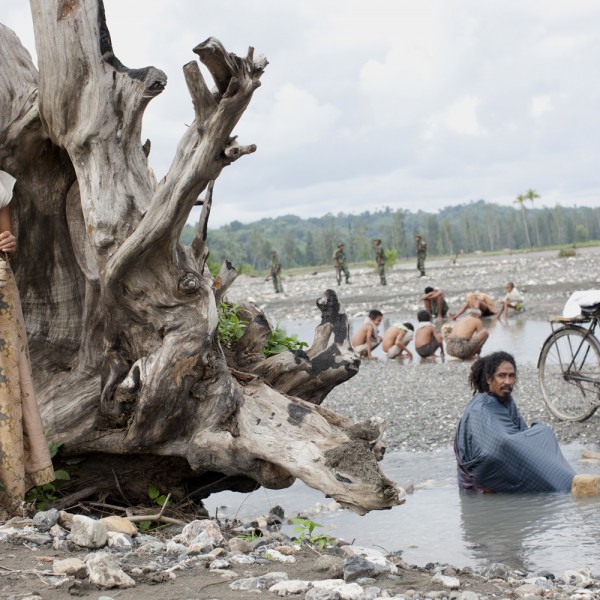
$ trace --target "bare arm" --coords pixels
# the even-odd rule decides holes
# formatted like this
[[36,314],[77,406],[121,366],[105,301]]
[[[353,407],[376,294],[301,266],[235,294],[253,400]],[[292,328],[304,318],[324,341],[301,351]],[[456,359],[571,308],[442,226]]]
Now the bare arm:
[[451,318],[452,320],[456,320],[458,316],[459,316],[467,310],[468,306],[468,305],[466,302],[459,310],[458,312],[454,314]]
[[12,232],[12,226],[9,206],[6,206],[0,209],[0,251],[12,254],[16,252],[16,239]]

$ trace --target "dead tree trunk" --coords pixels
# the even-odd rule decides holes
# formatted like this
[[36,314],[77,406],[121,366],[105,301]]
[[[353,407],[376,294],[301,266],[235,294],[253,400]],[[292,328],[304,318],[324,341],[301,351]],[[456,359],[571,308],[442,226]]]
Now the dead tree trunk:
[[[193,49],[214,80],[215,88],[210,91],[195,60],[183,67],[195,115],[179,146],[167,175],[157,184],[148,167],[149,143],[142,145],[140,134],[144,108],[166,86],[166,76],[156,68],[128,69],[114,55],[101,1],[31,0],[40,75],[14,34],[0,24],[0,51],[5,60],[0,75],[0,167],[17,178],[12,211],[22,251],[13,262],[22,296],[40,405],[52,438],[63,443],[60,455],[72,476],[72,489],[117,490],[132,502],[145,498],[149,482],[176,495],[206,496],[216,488],[244,489],[256,483],[273,488],[287,487],[297,477],[358,512],[386,508],[402,502],[402,492],[380,472],[375,457],[384,424],[374,419],[358,427],[318,405],[332,388],[357,372],[358,362],[348,342],[348,324],[333,292],[327,291],[318,303],[324,317],[309,351],[263,359],[260,345],[268,328],[265,317],[255,310],[245,338],[225,354],[217,336],[217,305],[236,276],[228,262],[214,281],[205,266],[212,185],[224,168],[256,147],[239,145],[231,134],[259,85],[267,61],[250,50],[243,59],[229,53],[212,37]],[[178,239],[192,207],[208,187],[199,229],[191,248],[182,247]]]

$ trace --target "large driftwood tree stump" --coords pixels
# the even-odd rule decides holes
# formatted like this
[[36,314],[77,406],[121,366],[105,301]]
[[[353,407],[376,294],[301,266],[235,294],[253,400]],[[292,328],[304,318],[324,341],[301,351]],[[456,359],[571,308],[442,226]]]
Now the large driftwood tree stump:
[[[357,512],[387,508],[402,502],[402,491],[382,474],[375,459],[384,425],[377,418],[357,426],[318,405],[332,388],[358,372],[358,361],[348,342],[348,324],[333,291],[327,291],[317,303],[324,316],[308,352],[289,352],[265,360],[261,351],[270,329],[264,315],[251,306],[242,307],[250,324],[242,340],[224,352],[217,335],[217,307],[236,275],[228,262],[214,280],[206,268],[207,226],[215,181],[223,168],[256,148],[238,144],[232,132],[256,90],[267,61],[250,50],[243,59],[229,53],[212,37],[193,49],[214,80],[215,88],[210,90],[195,60],[183,67],[193,107],[193,121],[180,142],[169,172],[157,183],[148,166],[149,142],[141,144],[141,123],[145,106],[166,87],[166,75],[156,68],[128,69],[114,55],[101,0],[31,0],[40,74],[14,33],[0,24],[0,167],[17,178],[12,214],[21,252],[13,261],[26,317],[39,404],[52,439],[63,443],[59,457],[71,474],[70,492],[120,494],[132,503],[146,498],[149,482],[177,497],[203,498],[217,489],[249,489],[257,484],[272,488],[288,487],[297,477]],[[187,249],[178,240],[192,208],[202,192],[206,192],[196,239]]]

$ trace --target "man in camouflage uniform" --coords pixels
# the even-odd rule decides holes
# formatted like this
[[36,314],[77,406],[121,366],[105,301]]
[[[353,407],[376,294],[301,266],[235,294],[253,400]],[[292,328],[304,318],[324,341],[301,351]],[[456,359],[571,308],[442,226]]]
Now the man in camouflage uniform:
[[281,269],[281,265],[277,255],[276,251],[273,250],[271,254],[271,262],[270,269],[269,273],[272,279],[275,291],[275,293],[282,293],[283,291],[280,275]]
[[425,261],[427,253],[427,243],[423,240],[421,235],[416,235],[415,239],[416,243],[417,264],[417,268],[420,272],[421,277],[425,276]]
[[385,286],[387,283],[385,273],[385,258],[381,240],[376,238],[373,242],[372,246],[375,252],[375,258],[380,278],[380,284]]
[[342,280],[342,272],[344,273],[346,285],[350,283],[349,279],[350,275],[347,266],[346,262],[345,247],[343,243],[341,243],[334,252],[333,256],[336,273],[337,284],[340,285]]

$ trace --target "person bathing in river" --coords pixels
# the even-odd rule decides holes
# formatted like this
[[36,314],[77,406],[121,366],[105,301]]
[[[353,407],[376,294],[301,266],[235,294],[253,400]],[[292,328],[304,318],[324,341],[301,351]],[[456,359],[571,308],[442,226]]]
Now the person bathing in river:
[[471,367],[469,382],[474,394],[466,408],[456,431],[454,446],[460,488],[478,492],[554,492],[571,491],[585,495],[596,495],[581,491],[598,491],[600,476],[576,475],[573,469],[563,456],[553,431],[544,424],[534,423],[528,427],[511,396],[517,380],[517,368],[513,356],[505,352],[499,351],[478,359]]
[[450,356],[461,359],[469,359],[479,355],[482,348],[489,336],[488,332],[484,329],[481,320],[481,310],[472,308],[468,310],[467,314],[463,317],[450,329],[445,329],[448,324],[446,324],[441,328],[447,332],[446,340],[446,353]]
[[503,316],[506,322],[508,315],[508,310],[509,308],[519,313],[524,311],[523,297],[520,291],[515,286],[513,282],[508,282],[505,287],[506,291],[506,295],[504,299],[499,301],[500,309],[495,317],[499,319]]
[[418,324],[415,336],[415,351],[423,358],[427,358],[435,355],[437,350],[441,348],[441,355],[444,356],[444,351],[442,339],[436,328],[431,322],[431,314],[426,310],[422,310],[417,313]]
[[360,328],[352,338],[351,343],[355,352],[362,358],[374,359],[377,360],[377,357],[372,357],[372,351],[381,343],[382,338],[379,334],[378,328],[382,321],[383,315],[381,311],[374,309],[369,312],[368,317]]
[[480,292],[472,292],[466,294],[464,304],[450,319],[455,320],[468,309],[476,309],[480,311],[482,318],[494,316],[496,313],[496,306],[493,298],[487,294]]
[[409,322],[397,323],[388,328],[384,334],[382,344],[382,350],[386,353],[386,357],[390,359],[406,357],[412,359],[412,353],[408,348],[408,343],[413,339],[414,326]]

